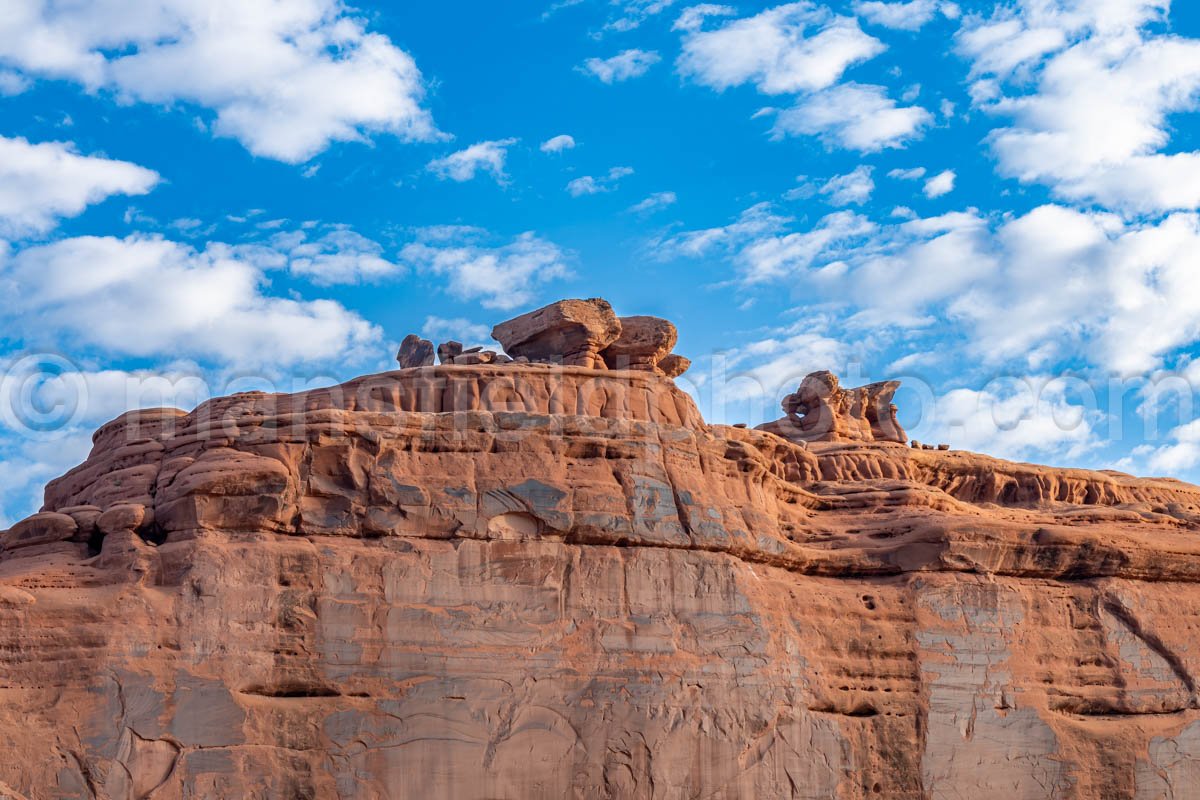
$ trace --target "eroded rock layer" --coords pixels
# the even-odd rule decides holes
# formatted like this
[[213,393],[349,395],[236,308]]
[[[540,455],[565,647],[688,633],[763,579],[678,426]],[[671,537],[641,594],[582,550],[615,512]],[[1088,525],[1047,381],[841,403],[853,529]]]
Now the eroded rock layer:
[[88,461],[47,487],[45,510],[0,536],[0,795],[33,798],[988,798],[1193,798],[1200,776],[1200,531],[1200,489],[1180,482],[1015,464],[961,452],[915,450],[890,442],[791,442],[770,433],[705,424],[690,399],[657,373],[507,364],[503,366],[421,366],[298,395],[239,394],[184,411],[133,412],[99,429]]

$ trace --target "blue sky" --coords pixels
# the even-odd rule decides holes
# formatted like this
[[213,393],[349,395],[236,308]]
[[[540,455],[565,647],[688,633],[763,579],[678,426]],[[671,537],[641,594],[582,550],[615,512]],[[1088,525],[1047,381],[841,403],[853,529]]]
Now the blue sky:
[[1200,424],[1193,423],[1200,331],[1200,126],[1200,10],[1166,0],[1050,0],[696,4],[669,0],[340,4],[334,0],[97,0],[81,5],[19,0],[0,22],[0,287],[6,296],[0,356],[0,524],[36,509],[42,483],[85,457],[92,428],[131,407],[164,403],[190,407],[208,396],[246,388],[298,389],[388,368],[397,342],[409,332],[486,344],[491,324],[560,297],[606,296],[622,314],[653,313],[675,320],[694,368],[680,380],[711,421],[757,423],[777,416],[778,401],[810,370],[830,368],[852,382],[902,377],[901,415],[914,437],[1014,458],[1200,479]]

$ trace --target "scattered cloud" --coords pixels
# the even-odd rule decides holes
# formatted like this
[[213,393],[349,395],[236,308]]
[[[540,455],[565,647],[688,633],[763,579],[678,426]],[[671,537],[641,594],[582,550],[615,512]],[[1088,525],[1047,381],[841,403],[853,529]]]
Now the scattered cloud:
[[1002,458],[1017,460],[1059,457],[1077,459],[1100,444],[1096,428],[1104,416],[1097,411],[1072,399],[1069,382],[1041,376],[1031,376],[993,382],[980,390],[963,388],[951,390],[939,396],[926,420],[909,434],[930,442],[945,442],[955,448],[981,452]]
[[0,96],[8,97],[18,95],[28,90],[31,85],[31,81],[18,73],[8,70],[0,69]]
[[14,300],[4,310],[7,327],[36,342],[54,335],[57,345],[89,345],[112,355],[210,358],[226,364],[283,365],[359,357],[380,338],[379,330],[334,300],[305,301],[265,294],[266,270],[286,266],[286,255],[267,247],[241,247],[212,243],[201,250],[156,236],[103,237],[85,236],[31,247],[0,257],[0,280]]
[[124,99],[164,105],[192,104],[215,111],[214,133],[236,139],[254,154],[291,163],[302,163],[336,141],[359,141],[373,134],[391,134],[405,140],[428,141],[440,138],[429,112],[422,107],[426,86],[414,60],[382,34],[369,31],[365,20],[352,14],[340,0],[307,0],[303,2],[249,3],[238,0],[137,0],[126,2],[51,3],[33,0],[8,9],[0,19],[0,60],[24,76],[71,80],[91,91],[111,90]]
[[827,9],[809,2],[795,2],[768,9],[754,16],[730,21],[713,30],[702,30],[703,18],[725,13],[722,7],[706,6],[707,11],[682,18],[675,26],[684,31],[681,53],[676,63],[679,73],[701,84],[720,90],[752,82],[764,95],[825,89],[836,83],[851,65],[871,59],[885,49],[881,42],[865,33],[853,18],[834,15]]
[[578,197],[614,191],[618,187],[620,179],[634,173],[633,168],[621,166],[611,168],[606,175],[595,177],[589,175],[574,179],[567,184],[566,190],[574,197]]
[[[918,30],[931,21],[943,5],[939,0],[910,0],[906,2],[882,2],[878,0],[857,0],[853,7],[855,13],[873,24],[894,29],[912,31]],[[956,14],[955,8],[948,16]]]
[[737,11],[733,6],[710,3],[702,3],[683,10],[673,25],[671,30],[688,32],[698,30],[708,17],[736,16]]
[[620,32],[625,32],[633,30],[639,27],[648,19],[661,13],[674,5],[676,0],[613,0],[612,5],[617,6],[619,14],[605,25],[605,29]]
[[443,180],[452,180],[458,182],[465,182],[474,179],[480,170],[491,174],[496,181],[502,183],[506,181],[505,166],[508,148],[515,144],[518,140],[513,137],[501,140],[480,142],[444,157],[432,160],[427,166],[428,170]]
[[113,195],[144,195],[160,181],[158,173],[132,163],[79,154],[71,143],[59,142],[32,143],[22,138],[7,138],[0,136],[0,235],[17,236],[47,232],[55,226],[60,218],[77,216],[87,207]]
[[94,370],[59,356],[19,353],[0,362],[0,432],[14,433],[46,441],[55,441],[83,426],[94,427],[136,408],[172,407],[190,410],[211,397],[213,388],[197,365],[186,362],[171,362],[154,369],[125,370],[113,369]]
[[764,283],[795,275],[844,249],[847,253],[864,238],[874,233],[877,227],[863,216],[847,211],[839,211],[821,218],[809,231],[789,233],[785,230],[794,219],[776,214],[768,203],[760,203],[744,211],[736,221],[726,226],[679,233],[654,242],[651,249],[659,258],[700,257],[714,253],[726,253],[738,268],[740,280],[747,285]]
[[509,244],[489,247],[485,233],[476,229],[439,227],[428,231],[422,231],[416,241],[405,246],[401,253],[401,260],[415,267],[419,272],[445,278],[447,291],[463,301],[478,301],[486,308],[509,310],[530,304],[542,284],[568,276],[567,256],[558,246],[530,232],[523,233]]
[[778,113],[772,133],[775,138],[798,135],[816,136],[830,148],[836,147],[863,152],[875,152],[889,148],[901,148],[909,141],[918,137],[932,121],[929,111],[917,106],[899,107],[882,86],[847,83],[801,98],[795,105]]
[[629,49],[607,59],[588,58],[579,69],[598,78],[603,83],[610,84],[642,76],[655,64],[662,60],[658,52],[635,49]]
[[969,18],[957,40],[958,51],[972,61],[974,105],[1012,122],[993,131],[988,140],[1002,175],[1049,186],[1058,197],[1071,201],[1094,202],[1128,213],[1152,213],[1200,207],[1200,151],[1163,152],[1171,141],[1170,114],[1200,110],[1200,41],[1163,33],[1150,33],[1146,25],[1164,19],[1170,4],[1165,0],[1112,0],[1096,4],[1062,0],[1023,0],[1002,14]]
[[1157,445],[1146,444],[1134,448],[1130,456],[1121,466],[1125,468],[1135,468],[1159,475],[1175,475],[1186,472],[1200,466],[1200,420],[1193,420],[1176,427],[1169,432],[1167,444]]
[[931,199],[943,196],[953,191],[955,187],[956,177],[955,171],[951,170],[946,170],[930,178],[925,183],[923,189],[925,196]]
[[26,515],[34,513],[42,505],[44,485],[85,460],[92,446],[91,431],[77,429],[64,433],[53,441],[30,440],[22,436],[0,436],[0,530],[6,529]]
[[314,239],[308,231],[300,230],[278,234],[271,239],[272,247],[286,255],[288,269],[293,274],[306,279],[318,286],[365,283],[402,276],[404,272],[402,267],[382,257],[383,248],[378,243],[344,227],[335,228]]
[[1119,376],[1141,375],[1161,366],[1167,358],[1200,337],[1200,214],[1178,212],[1160,221],[1127,222],[1110,213],[1082,211],[1050,203],[1020,216],[987,218],[972,210],[882,225],[848,210],[828,215],[806,229],[794,230],[793,219],[776,214],[768,204],[758,204],[727,226],[678,233],[654,243],[661,257],[692,257],[725,253],[745,287],[770,282],[803,283],[807,296],[845,308],[856,324],[868,328],[907,327],[960,338],[966,354],[985,365],[1014,364],[1037,371],[1075,358]]
[[875,188],[875,184],[872,176],[873,168],[866,165],[861,165],[850,173],[833,177],[822,186],[819,191],[822,195],[826,195],[832,205],[840,206],[851,205],[861,205],[868,201]]
[[824,321],[805,320],[801,323],[766,332],[744,341],[735,348],[718,354],[703,373],[695,367],[685,380],[702,380],[692,392],[706,419],[718,424],[746,423],[754,425],[781,417],[780,400],[795,389],[807,374],[821,369],[832,369],[846,374],[844,368],[859,355],[860,347],[830,335]]
[[677,200],[676,192],[668,191],[653,193],[641,201],[635,204],[628,209],[631,213],[643,215],[647,215],[663,209],[675,204]]
[[539,146],[542,153],[557,153],[576,148],[576,141],[572,136],[565,134],[560,134],[545,141]]
[[888,176],[893,179],[910,181],[913,180],[918,180],[922,178],[926,175],[927,171],[924,167],[916,167],[914,168],[899,168],[893,169],[888,172]]

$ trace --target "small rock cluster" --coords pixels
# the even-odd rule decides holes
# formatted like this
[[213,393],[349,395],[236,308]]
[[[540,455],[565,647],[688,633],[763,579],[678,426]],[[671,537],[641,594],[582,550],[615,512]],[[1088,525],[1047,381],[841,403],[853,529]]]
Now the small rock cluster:
[[672,352],[678,338],[677,328],[667,320],[650,316],[618,317],[606,300],[595,298],[586,300],[572,299],[562,300],[496,325],[491,336],[502,345],[504,353],[477,347],[464,350],[461,342],[447,341],[435,347],[431,341],[412,334],[404,338],[396,359],[402,369],[433,366],[435,355],[440,364],[468,365],[519,363],[549,363],[583,368],[646,371],[674,378],[684,373],[691,365],[690,360]]
[[[515,362],[512,357],[479,346],[465,349],[461,342],[451,340],[438,345],[436,349],[438,363],[444,364],[464,365],[501,364]],[[434,365],[434,346],[430,340],[423,339],[414,334],[410,334],[403,340],[396,359],[402,369],[425,367]]]

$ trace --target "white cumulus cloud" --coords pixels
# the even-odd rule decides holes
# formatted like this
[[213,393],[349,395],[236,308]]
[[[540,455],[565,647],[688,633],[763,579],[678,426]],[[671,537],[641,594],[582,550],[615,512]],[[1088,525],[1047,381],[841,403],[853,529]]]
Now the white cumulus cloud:
[[855,13],[874,24],[894,29],[914,31],[919,29],[932,20],[942,6],[939,0],[910,0],[906,2],[883,2],[879,0],[857,0],[853,7]]
[[854,18],[833,15],[825,8],[809,1],[776,6],[751,17],[730,21],[715,29],[706,31],[701,29],[702,15],[688,18],[682,44],[682,51],[677,61],[677,68],[681,75],[718,90],[753,82],[761,93],[774,94],[823,89],[836,83],[851,65],[873,58],[885,49],[882,43],[863,32]]
[[924,184],[923,191],[926,197],[933,199],[943,196],[953,191],[957,177],[955,171],[951,170],[946,170],[930,178]]
[[677,202],[676,192],[668,191],[653,193],[632,206],[628,209],[631,213],[644,215],[650,214],[673,205]]
[[318,237],[311,237],[308,231],[301,230],[277,234],[271,238],[271,246],[286,256],[290,273],[307,279],[316,286],[365,283],[402,276],[404,272],[402,267],[384,258],[382,245],[348,228],[336,227]]
[[1025,0],[989,18],[972,18],[958,37],[958,51],[972,60],[975,105],[1012,122],[994,131],[988,139],[1003,175],[1025,182],[1048,185],[1059,198],[1079,202],[1094,202],[1127,213],[1155,213],[1200,207],[1200,151],[1167,152],[1171,141],[1170,115],[1200,110],[1200,40],[1157,32],[1147,24],[1163,19],[1170,4],[1165,0],[1107,0],[1093,3],[1080,0]]
[[928,171],[923,167],[916,167],[912,168],[897,168],[893,169],[888,172],[888,177],[899,180],[907,180],[905,181],[917,180],[925,176]]
[[642,76],[655,64],[661,60],[661,56],[656,52],[637,49],[628,49],[614,56],[604,59],[594,57],[586,60],[579,70],[594,76],[604,83],[610,84]]
[[820,193],[827,196],[831,204],[841,206],[854,204],[861,205],[869,200],[875,188],[875,184],[872,176],[873,168],[866,165],[861,165],[850,173],[833,177],[818,189]]
[[576,141],[572,136],[565,134],[559,134],[543,142],[540,146],[540,150],[545,153],[557,153],[576,148]]
[[111,90],[126,99],[164,105],[189,103],[215,111],[213,129],[218,135],[236,138],[254,154],[293,163],[303,162],[335,141],[356,141],[381,132],[409,140],[433,140],[440,135],[423,103],[424,80],[412,57],[383,35],[368,30],[365,20],[352,14],[340,0],[94,0],[66,3],[49,0],[10,0],[0,15],[0,61],[24,76],[71,80],[90,90]]
[[846,83],[803,97],[793,106],[779,112],[772,130],[773,136],[806,135],[816,136],[828,146],[864,152],[875,152],[888,148],[901,148],[909,141],[919,137],[932,120],[930,112],[918,106],[899,107],[882,86]]
[[427,169],[442,179],[463,182],[471,180],[481,171],[491,174],[499,183],[506,180],[505,168],[507,149],[518,141],[514,137],[501,140],[483,141],[429,162]]
[[994,382],[981,389],[960,388],[951,390],[937,397],[933,407],[921,426],[909,433],[930,442],[944,442],[955,448],[979,452],[1010,460],[1041,459],[1057,456],[1074,459],[1100,444],[1096,429],[1103,415],[1070,397],[1070,383],[1037,375]]
[[23,138],[7,138],[0,136],[0,234],[12,236],[46,232],[55,226],[59,218],[77,216],[88,206],[115,194],[140,195],[149,192],[159,181],[158,173],[132,163],[79,154],[71,144],[60,142],[31,143]]
[[85,236],[27,248],[0,259],[0,282],[18,302],[8,307],[9,325],[35,341],[51,335],[116,354],[208,358],[227,364],[297,364],[358,357],[380,338],[379,330],[335,301],[285,298],[265,294],[266,270],[282,267],[287,258],[268,247],[235,247],[214,242],[202,250],[154,236],[106,237]]
[[565,253],[555,244],[527,231],[508,244],[490,247],[483,232],[476,229],[438,227],[402,248],[401,258],[420,272],[446,279],[449,293],[462,300],[479,301],[484,307],[507,310],[530,304],[542,284],[569,275]]
[[611,168],[606,175],[596,177],[589,175],[571,180],[567,185],[566,189],[572,197],[578,197],[614,191],[619,185],[620,179],[634,173],[632,168],[620,166]]

